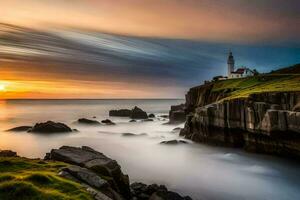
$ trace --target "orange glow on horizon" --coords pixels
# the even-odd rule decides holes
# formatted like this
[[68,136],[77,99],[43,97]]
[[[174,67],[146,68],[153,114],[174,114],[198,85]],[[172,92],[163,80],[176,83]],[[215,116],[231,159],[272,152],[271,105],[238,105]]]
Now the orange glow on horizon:
[[[84,98],[82,99],[121,98],[156,98],[154,97],[163,98],[175,98],[177,97],[164,96],[170,88],[162,88],[159,90],[155,89],[155,86],[123,82],[116,81],[115,79],[111,79],[111,81],[87,80],[66,79],[66,78],[57,74],[46,74],[41,71],[35,70],[37,66],[31,63],[21,63],[15,62],[5,63],[1,62],[0,69],[0,99],[77,99]],[[29,72],[21,72],[18,68],[14,68],[20,65],[24,65],[28,66]],[[32,71],[29,67],[33,67]]]

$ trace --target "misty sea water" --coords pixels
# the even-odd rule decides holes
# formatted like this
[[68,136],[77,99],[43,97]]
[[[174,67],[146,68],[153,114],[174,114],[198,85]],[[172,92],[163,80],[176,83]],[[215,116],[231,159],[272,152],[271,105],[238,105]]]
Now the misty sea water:
[[[58,148],[63,145],[81,146],[86,145],[95,149],[118,161],[123,171],[129,175],[131,182],[139,181],[150,184],[151,183],[164,184],[170,189],[185,195],[189,195],[195,200],[206,199],[281,199],[299,199],[300,193],[300,164],[293,161],[266,155],[258,155],[244,152],[238,149],[215,147],[202,144],[196,144],[188,140],[188,144],[172,145],[173,146],[159,144],[161,141],[180,138],[179,132],[171,131],[177,127],[183,127],[184,123],[177,125],[164,125],[164,118],[156,117],[153,122],[145,122],[139,121],[132,123],[129,118],[109,117],[108,113],[110,109],[131,108],[137,105],[149,113],[153,113],[157,116],[167,114],[171,105],[181,104],[185,100],[172,100],[147,99],[143,100],[14,100],[0,101],[0,125],[1,129],[0,140],[0,149],[9,149],[17,151],[19,155],[32,158],[43,158],[45,154],[54,148]],[[10,128],[23,125],[33,125],[37,122],[42,122],[49,120],[62,122],[80,131],[74,133],[46,135],[22,132],[10,132],[4,131]],[[102,125],[98,126],[80,125],[76,120],[82,117],[99,120],[110,119],[117,124],[113,126]],[[121,133],[132,133],[136,134],[145,133],[148,135],[136,137],[125,137]]]

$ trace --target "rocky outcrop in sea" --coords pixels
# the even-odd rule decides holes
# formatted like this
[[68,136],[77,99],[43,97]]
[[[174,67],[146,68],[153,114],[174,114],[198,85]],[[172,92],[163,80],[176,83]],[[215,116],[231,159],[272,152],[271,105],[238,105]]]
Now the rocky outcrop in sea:
[[[134,108],[130,110],[128,109],[112,110],[109,111],[109,116],[124,117],[130,117],[132,119],[148,119],[148,115],[145,111],[140,108],[136,106]],[[155,117],[153,114],[149,117]]]

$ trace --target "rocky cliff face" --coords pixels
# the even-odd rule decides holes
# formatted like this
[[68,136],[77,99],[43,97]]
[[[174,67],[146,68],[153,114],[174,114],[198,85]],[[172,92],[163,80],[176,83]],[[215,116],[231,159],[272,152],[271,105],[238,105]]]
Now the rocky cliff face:
[[208,83],[210,84],[207,84],[191,88],[188,92],[185,97],[186,98],[186,102],[187,103],[173,106],[172,105],[169,114],[170,123],[184,122],[188,113],[192,112],[196,109],[195,108],[203,106],[217,101],[225,97],[227,91],[223,91],[213,92],[213,83]]
[[185,128],[181,131],[181,135],[194,141],[215,144],[220,144],[224,145],[244,148],[250,151],[300,157],[300,113],[298,110],[300,99],[300,92],[290,92],[262,93],[250,95],[248,98],[235,99],[217,102],[225,93],[211,95],[209,86],[202,87],[192,88],[186,96],[186,105],[189,112],[185,126]]

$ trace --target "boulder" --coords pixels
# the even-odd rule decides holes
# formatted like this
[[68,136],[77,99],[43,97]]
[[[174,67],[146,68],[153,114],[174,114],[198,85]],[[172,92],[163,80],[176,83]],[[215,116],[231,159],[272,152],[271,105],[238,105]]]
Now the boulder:
[[135,119],[147,119],[148,117],[147,113],[138,107],[136,105],[131,111],[131,113],[130,118]]
[[130,117],[131,113],[131,110],[127,109],[120,109],[118,110],[110,110],[109,112],[109,116],[124,117]]
[[0,150],[0,157],[17,157],[17,153],[13,151],[9,150]]
[[133,199],[142,200],[151,200],[149,199],[156,200],[193,200],[189,197],[183,197],[176,193],[168,190],[164,185],[159,185],[155,184],[147,185],[143,183],[137,182],[136,183],[132,183],[130,186],[132,193]]
[[50,121],[46,121],[48,122],[40,123],[36,123],[28,132],[45,133],[59,133],[68,132],[72,132],[72,129],[66,125],[62,123]]
[[167,141],[163,141],[159,143],[162,144],[173,145],[180,144],[184,144],[189,143],[183,140],[169,140]]
[[17,126],[19,127],[15,127],[7,130],[7,131],[12,132],[25,132],[31,129],[33,127],[31,126]]
[[155,118],[155,115],[152,113],[147,116],[150,118]]
[[186,115],[185,111],[181,110],[176,110],[178,111],[174,111],[170,112],[170,123],[177,123],[184,122],[186,119]]
[[165,191],[162,190],[158,191],[151,195],[152,196],[148,199],[151,200],[192,200],[191,197],[185,196],[187,197],[183,197],[177,193],[170,191]]
[[100,123],[100,122],[96,120],[92,120],[85,118],[80,118],[79,120],[78,118],[78,123],[84,124],[95,125],[99,125]]
[[137,121],[133,119],[128,122],[132,122],[130,123],[135,122]]
[[101,189],[109,186],[108,182],[107,181],[103,179],[94,172],[89,170],[88,169],[73,165],[72,165],[62,169],[63,172],[66,172],[70,174],[70,175],[83,182],[94,188],[99,189]]
[[186,113],[185,108],[186,110],[185,104],[179,104],[181,105],[177,105],[171,106],[171,108],[169,112],[169,117],[170,123],[177,123],[184,122],[186,119]]
[[106,120],[102,120],[101,123],[103,123],[107,125],[115,125],[115,123],[108,119],[104,119]]
[[60,161],[86,168],[92,171],[108,182],[111,188],[121,195],[126,199],[130,199],[129,179],[128,175],[124,175],[119,164],[114,160],[113,160],[101,153],[96,151],[89,147],[84,146],[80,148],[67,146],[63,146],[58,149],[52,149],[51,152],[47,154],[45,158],[53,160]]

